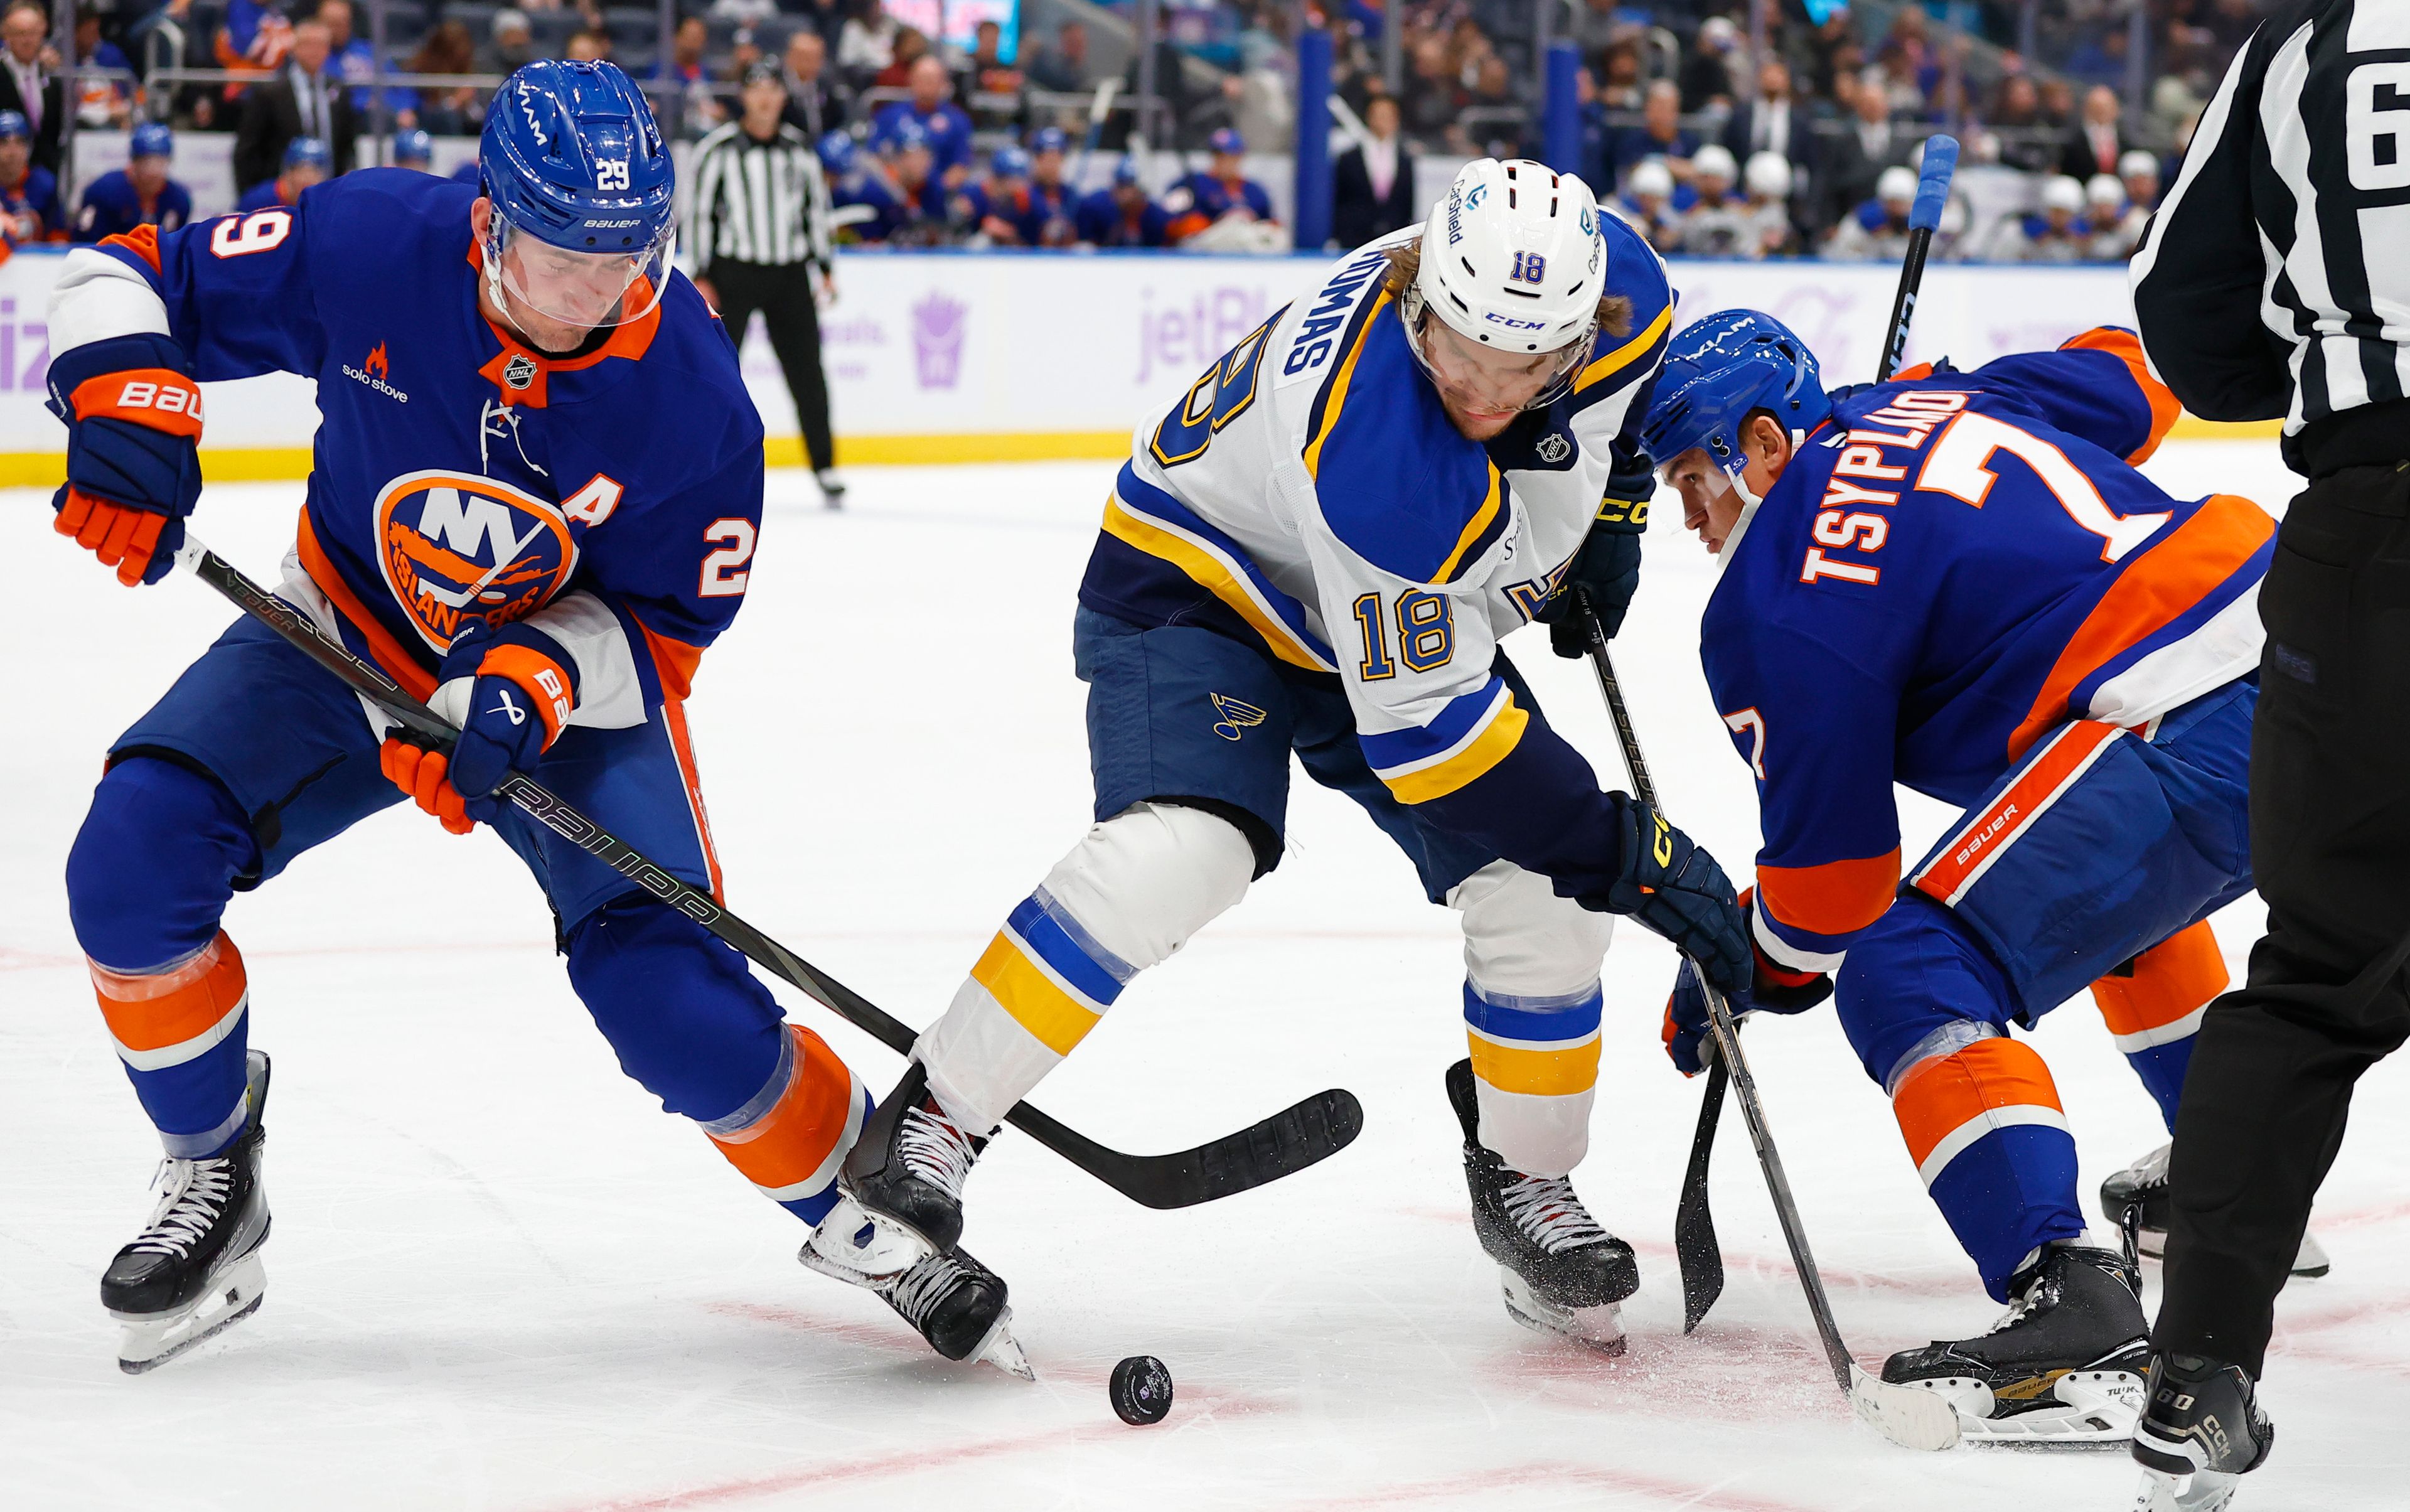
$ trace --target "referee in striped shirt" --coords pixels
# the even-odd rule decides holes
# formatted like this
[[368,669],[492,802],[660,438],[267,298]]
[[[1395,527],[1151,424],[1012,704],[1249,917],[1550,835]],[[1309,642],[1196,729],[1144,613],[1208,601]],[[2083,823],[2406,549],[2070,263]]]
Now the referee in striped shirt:
[[2287,511],[2258,602],[2266,632],[2251,772],[2250,848],[2269,922],[2243,984],[2207,1010],[2191,1060],[2172,1141],[2164,1299],[2155,1330],[2147,1408],[2134,1437],[2152,1508],[2205,1505],[2266,1456],[2273,1435],[2255,1399],[2279,1290],[2302,1238],[2314,1196],[2338,1151],[2355,1081],[2410,1031],[2410,5],[2398,0],[2290,0],[2274,7],[2237,58],[2200,119],[2181,172],[2130,266],[2135,306],[2148,358],[2186,407],[2209,420],[2284,419],[2284,458],[2310,481]]
[[716,129],[698,144],[694,164],[695,286],[720,313],[732,340],[741,348],[754,313],[760,311],[795,406],[807,458],[829,507],[839,506],[845,488],[834,467],[828,396],[817,314],[820,298],[835,298],[829,194],[813,143],[782,118],[789,94],[777,65],[757,62],[744,75],[739,118]]

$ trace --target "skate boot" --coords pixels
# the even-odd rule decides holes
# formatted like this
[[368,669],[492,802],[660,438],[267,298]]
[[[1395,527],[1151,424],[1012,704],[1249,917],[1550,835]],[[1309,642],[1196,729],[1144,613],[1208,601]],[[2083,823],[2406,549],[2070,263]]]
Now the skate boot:
[[2116,1252],[2057,1242],[2011,1281],[2011,1309],[1990,1332],[1979,1338],[1943,1342],[1893,1355],[1881,1372],[1884,1382],[1933,1390],[1949,1400],[1959,1415],[1962,1435],[1968,1440],[2077,1444],[2119,1442],[2130,1435],[2140,1412],[2148,1345],[2138,1270]]
[[2263,1463],[2273,1445],[2273,1426],[2258,1406],[2253,1380],[2241,1369],[2194,1355],[2154,1356],[2149,1364],[2146,1411],[2133,1432],[2131,1453],[2145,1474],[2135,1504],[2136,1512],[2217,1512],[2232,1500],[2238,1477]]
[[263,1112],[269,1077],[269,1056],[252,1050],[247,1055],[247,1119],[243,1132],[223,1155],[206,1159],[167,1158],[162,1165],[157,1184],[163,1195],[147,1228],[116,1255],[101,1278],[101,1300],[112,1316],[123,1324],[118,1362],[128,1374],[147,1372],[255,1312],[264,1295],[264,1270],[259,1252],[269,1230],[270,1215],[262,1185]]
[[1625,1344],[1618,1303],[1638,1288],[1636,1260],[1630,1245],[1605,1230],[1587,1212],[1566,1178],[1532,1176],[1511,1170],[1478,1141],[1478,1114],[1470,1059],[1458,1061],[1445,1074],[1446,1089],[1463,1127],[1466,1173],[1475,1230],[1485,1252],[1500,1263],[1505,1310],[1518,1323],[1533,1330],[1559,1334],[1611,1357],[1622,1355]]
[[874,1292],[924,1338],[937,1354],[950,1360],[986,1361],[1027,1381],[1037,1379],[1011,1330],[1008,1284],[965,1251],[930,1254],[896,1274],[870,1276],[831,1260],[808,1242],[798,1256],[806,1267]]
[[815,480],[822,495],[825,508],[832,510],[842,510],[847,490],[846,482],[831,468],[821,468],[815,472]]
[[866,1276],[893,1276],[930,1255],[952,1252],[963,1231],[961,1185],[988,1140],[965,1130],[944,1114],[927,1089],[925,1069],[915,1060],[889,1098],[867,1119],[840,1172],[841,1199],[815,1232],[810,1246],[833,1264]]
[[[2136,1250],[2143,1258],[2162,1259],[2170,1219],[2169,1173],[2171,1144],[2164,1144],[2133,1165],[2105,1179],[2099,1192],[2101,1210],[2109,1221],[2133,1232]],[[2329,1274],[2331,1263],[2314,1235],[2305,1232],[2289,1273],[2313,1278]]]

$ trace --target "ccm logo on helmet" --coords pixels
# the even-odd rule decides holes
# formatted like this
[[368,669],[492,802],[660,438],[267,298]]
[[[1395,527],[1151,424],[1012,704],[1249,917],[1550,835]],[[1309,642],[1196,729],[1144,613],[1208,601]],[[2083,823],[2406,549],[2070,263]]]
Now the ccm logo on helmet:
[[1499,314],[1495,313],[1485,313],[1485,320],[1514,329],[1536,330],[1545,328],[1546,322],[1517,319]]

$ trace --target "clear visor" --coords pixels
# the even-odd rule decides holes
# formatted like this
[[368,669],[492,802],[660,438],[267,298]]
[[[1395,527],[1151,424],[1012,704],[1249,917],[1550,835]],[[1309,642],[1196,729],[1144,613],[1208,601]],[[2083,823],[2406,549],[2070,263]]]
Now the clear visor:
[[675,250],[674,225],[649,247],[634,252],[583,253],[557,247],[521,230],[497,212],[486,250],[488,275],[517,307],[553,321],[591,330],[631,324],[652,313],[661,299]]
[[1401,303],[1401,316],[1407,327],[1409,350],[1423,371],[1455,408],[1478,413],[1501,414],[1544,409],[1564,394],[1590,351],[1597,330],[1594,321],[1575,338],[1551,352],[1530,354],[1503,351],[1459,336],[1430,312],[1417,290]]

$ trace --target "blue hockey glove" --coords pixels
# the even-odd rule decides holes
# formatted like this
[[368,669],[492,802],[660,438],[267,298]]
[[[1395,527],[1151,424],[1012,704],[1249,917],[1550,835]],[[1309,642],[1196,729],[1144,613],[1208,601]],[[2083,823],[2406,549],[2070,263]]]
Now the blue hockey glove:
[[[1752,981],[1747,990],[1727,994],[1727,1006],[1736,1021],[1754,1011],[1793,1014],[1814,1008],[1831,996],[1834,985],[1827,974],[1794,971],[1779,965],[1756,949],[1752,938]],[[1667,1055],[1685,1076],[1696,1076],[1711,1063],[1716,1052],[1706,996],[1693,969],[1687,961],[1680,968],[1667,1005],[1662,1032]],[[1744,915],[1753,906],[1746,893],[1741,899]]]
[[1575,608],[1575,588],[1583,589],[1607,639],[1617,635],[1637,588],[1641,564],[1641,541],[1648,504],[1610,498],[1605,501],[1592,527],[1569,565],[1559,587],[1539,611],[1538,618],[1549,625],[1552,649],[1562,658],[1578,659],[1590,654],[1588,633]]
[[166,335],[145,332],[75,346],[53,360],[48,371],[49,408],[68,426],[66,480],[53,497],[57,531],[93,552],[128,586],[153,583],[167,574],[185,536],[181,520],[191,513],[202,484],[196,444],[202,427],[202,398],[181,348]]
[[387,777],[453,833],[465,833],[478,821],[491,822],[504,805],[492,794],[511,771],[529,771],[556,738],[576,705],[575,662],[553,637],[522,623],[492,630],[477,623],[465,630],[447,651],[429,706],[461,730],[451,753],[425,752],[404,741],[389,738],[380,760]]
[[1752,955],[1747,923],[1728,878],[1712,857],[1643,801],[1611,793],[1621,813],[1623,848],[1619,876],[1606,894],[1604,910],[1630,915],[1698,962],[1709,981],[1729,994],[1749,983]]

